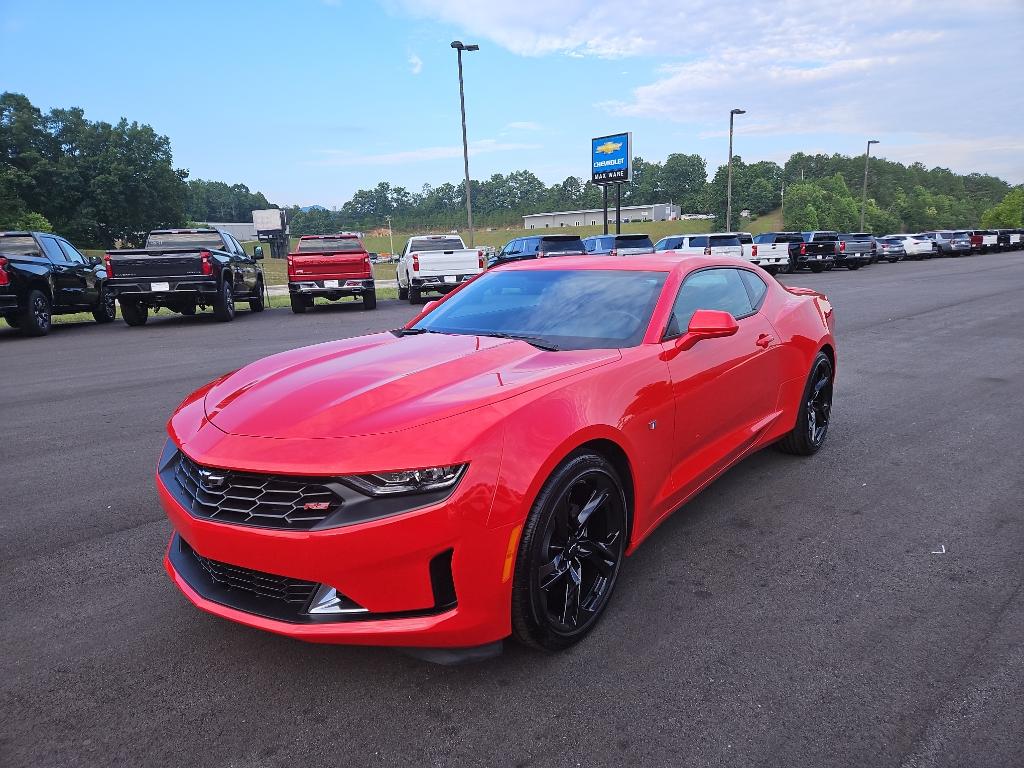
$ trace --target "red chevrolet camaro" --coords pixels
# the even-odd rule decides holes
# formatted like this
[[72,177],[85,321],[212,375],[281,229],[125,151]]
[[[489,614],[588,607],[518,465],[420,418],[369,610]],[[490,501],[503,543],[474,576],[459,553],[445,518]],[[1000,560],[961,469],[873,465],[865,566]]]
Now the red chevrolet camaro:
[[668,255],[632,257],[566,257],[515,263],[488,272],[432,305],[402,329],[311,346],[268,357],[218,379],[190,395],[172,416],[156,479],[160,499],[175,529],[164,564],[178,587],[199,608],[246,625],[309,641],[432,648],[488,648],[511,635],[530,645],[557,651],[588,634],[608,605],[622,562],[673,511],[740,459],[773,442],[790,454],[811,455],[821,447],[828,431],[836,359],[831,306],[821,293],[784,286],[744,260]]

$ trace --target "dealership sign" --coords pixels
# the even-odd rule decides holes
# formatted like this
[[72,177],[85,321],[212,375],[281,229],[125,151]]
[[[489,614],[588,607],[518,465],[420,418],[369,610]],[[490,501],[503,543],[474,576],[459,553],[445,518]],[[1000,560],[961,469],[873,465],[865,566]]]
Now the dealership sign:
[[622,133],[592,139],[592,182],[596,184],[607,184],[631,181],[632,171],[631,157],[632,159],[631,133]]

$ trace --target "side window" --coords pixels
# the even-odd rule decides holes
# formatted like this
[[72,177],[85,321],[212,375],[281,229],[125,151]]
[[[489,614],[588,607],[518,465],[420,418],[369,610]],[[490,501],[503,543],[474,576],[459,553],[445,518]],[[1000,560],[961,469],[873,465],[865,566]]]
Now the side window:
[[231,242],[235,250],[239,255],[243,256],[247,255],[244,249],[238,241],[233,236],[229,236]]
[[698,236],[696,237],[691,237],[689,240],[689,247],[694,248],[703,248],[707,247],[708,243],[708,236]]
[[69,263],[69,259],[64,255],[55,238],[47,236],[39,238],[45,254],[52,263],[59,264]]
[[522,247],[522,239],[517,239],[510,242],[508,249],[508,253],[515,255],[521,253]]
[[768,287],[760,277],[754,273],[746,270],[740,270],[739,273],[742,281],[747,291],[751,306],[753,311],[757,311],[760,308],[768,289]]
[[58,240],[58,243],[68,261],[79,264],[87,264],[85,257],[66,241],[62,240]]
[[675,302],[666,337],[669,338],[680,335],[688,326],[693,314],[699,309],[727,311],[738,320],[753,314],[754,310],[748,291],[740,275],[740,271],[732,268],[713,268],[692,273],[681,286]]

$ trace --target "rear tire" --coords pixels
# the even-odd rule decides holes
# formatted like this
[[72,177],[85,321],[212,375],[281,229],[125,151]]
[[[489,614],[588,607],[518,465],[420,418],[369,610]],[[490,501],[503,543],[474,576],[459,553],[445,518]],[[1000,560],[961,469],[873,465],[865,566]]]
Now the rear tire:
[[29,290],[25,309],[20,312],[17,321],[17,326],[23,335],[35,337],[45,335],[50,331],[52,320],[52,308],[50,300],[46,293],[38,289]]
[[144,326],[148,320],[149,308],[136,301],[126,301],[121,299],[121,311],[122,317],[127,325],[133,327]]
[[421,293],[419,288],[410,286],[408,294],[410,304],[415,305],[421,303]]
[[612,596],[624,555],[628,528],[627,505],[620,478],[610,462],[598,454],[581,453],[569,456],[545,482],[526,520],[515,565],[511,611],[513,635],[525,645],[549,651],[563,650],[582,640],[598,623]]
[[769,266],[764,268],[767,273],[773,277],[777,275],[780,269],[776,266]]
[[376,308],[377,300],[375,290],[371,290],[363,293],[363,297],[362,302],[364,310],[372,310]]
[[859,262],[851,262],[846,265],[849,271],[855,271],[862,266]]
[[405,287],[399,286],[398,291],[398,296],[399,300],[404,300],[402,301],[408,300],[409,294],[409,288]]
[[97,323],[102,324],[113,322],[116,318],[116,298],[105,285],[101,290],[100,299],[96,309],[92,311],[93,318]]
[[264,311],[265,307],[264,287],[262,280],[258,280],[257,283],[255,297],[249,300],[249,305],[250,311],[255,313]]
[[818,274],[824,271],[824,265],[820,264],[810,264],[809,267],[812,273]]
[[307,305],[304,298],[300,295],[292,294],[290,297],[290,303],[292,312],[296,314],[301,314],[305,313],[307,309]]
[[827,434],[830,421],[834,378],[834,371],[830,358],[823,352],[819,352],[814,360],[801,399],[795,428],[777,443],[777,447],[783,452],[795,455],[808,456],[817,452],[823,445]]
[[229,275],[223,275],[222,284],[220,289],[213,301],[213,313],[215,318],[221,322],[227,322],[231,321],[235,318],[236,310],[232,288]]

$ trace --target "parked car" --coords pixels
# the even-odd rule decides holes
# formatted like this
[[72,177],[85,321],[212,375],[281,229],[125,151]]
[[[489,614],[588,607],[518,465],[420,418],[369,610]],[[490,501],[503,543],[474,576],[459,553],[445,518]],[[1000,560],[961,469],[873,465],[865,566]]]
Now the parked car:
[[[671,238],[673,247],[659,249],[689,254],[715,256],[725,256],[737,258],[743,258],[743,249],[738,233],[710,233],[675,236]],[[668,239],[664,238],[659,244]]]
[[797,270],[800,266],[801,250],[803,240],[799,232],[769,232],[759,234],[753,237],[753,242],[757,249],[757,257],[763,259],[782,259],[774,269],[789,274]]
[[120,303],[122,316],[128,326],[141,326],[147,322],[150,310],[158,311],[163,308],[186,315],[194,315],[198,309],[212,307],[214,316],[221,321],[234,320],[237,301],[247,301],[252,312],[261,312],[264,308],[264,277],[258,262],[263,259],[263,246],[256,246],[253,257],[249,255],[233,236],[220,230],[209,229],[163,229],[150,232],[143,249],[108,250],[104,256],[110,290]]
[[741,245],[742,258],[765,269],[770,275],[774,275],[789,264],[788,248],[782,247],[763,246],[755,242],[752,234],[745,232],[736,233]]
[[645,234],[618,234],[616,235],[601,235],[589,237],[583,241],[587,254],[620,256],[648,254],[654,252],[654,246],[649,236]]
[[876,250],[879,260],[884,259],[891,263],[895,263],[906,257],[905,241],[897,237],[881,237],[876,239]]
[[461,237],[455,234],[442,235],[417,235],[409,238],[397,264],[396,273],[399,298],[417,305],[425,292],[435,292],[444,295],[484,271],[486,264],[483,250],[467,249]]
[[997,230],[999,237],[999,241],[1004,249],[1013,250],[1017,250],[1024,247],[1024,230],[1018,228],[1014,229],[1003,229]]
[[884,239],[891,240],[898,240],[902,243],[906,258],[912,258],[916,260],[930,259],[937,248],[934,241],[923,234],[894,234],[886,236]]
[[809,456],[821,449],[829,432],[836,358],[832,306],[818,291],[785,286],[732,259],[647,257],[536,259],[493,269],[423,311],[400,329],[291,350],[252,363],[192,393],[172,414],[156,474],[157,496],[173,527],[164,563],[172,581],[193,605],[224,619],[305,641],[440,648],[477,657],[498,652],[505,637],[554,652],[582,641],[606,613],[626,552],[633,552],[670,513],[740,460],[771,444],[790,454]]
[[870,263],[874,257],[875,251],[875,245],[873,236],[860,233],[840,233],[838,236],[835,257],[835,266],[844,266],[853,271]]
[[49,233],[22,231],[2,231],[0,235],[0,314],[10,326],[29,336],[40,336],[49,333],[53,316],[83,312],[90,312],[97,323],[108,323],[116,318],[116,305],[107,285],[107,273],[98,258],[84,256],[64,238]]
[[998,246],[998,233],[994,230],[974,230],[966,232],[970,239],[972,253],[986,253],[996,250]]
[[498,252],[488,258],[488,268],[515,261],[553,256],[580,255],[586,252],[584,244],[578,235],[541,235],[513,239]]
[[957,232],[950,230],[939,230],[923,233],[926,237],[930,238],[935,245],[935,255],[960,256],[971,252],[971,241],[970,232],[964,231]]
[[834,231],[806,231],[801,233],[805,244],[801,249],[798,263],[798,267],[807,266],[813,273],[819,273],[833,268],[836,262],[839,245],[838,241],[839,233]]
[[372,270],[372,257],[366,250],[358,235],[349,232],[329,235],[307,235],[300,237],[295,251],[287,255],[287,272],[290,303],[293,313],[300,314],[313,307],[316,297],[336,301],[346,297],[361,299],[363,309],[371,310],[376,307],[375,283]]

